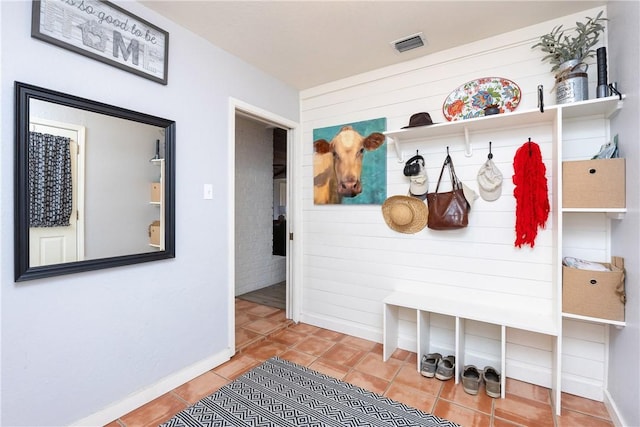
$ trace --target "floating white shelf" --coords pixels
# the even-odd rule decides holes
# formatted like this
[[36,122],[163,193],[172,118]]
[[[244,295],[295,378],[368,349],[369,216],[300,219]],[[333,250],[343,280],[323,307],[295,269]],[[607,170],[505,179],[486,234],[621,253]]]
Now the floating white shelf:
[[612,96],[567,104],[561,104],[545,107],[543,113],[538,109],[532,109],[462,120],[384,132],[385,136],[393,142],[399,162],[403,162],[402,145],[412,142],[427,141],[439,137],[459,135],[465,142],[465,153],[468,157],[473,153],[469,135],[475,132],[487,131],[498,128],[514,128],[524,126],[530,126],[542,123],[552,123],[562,118],[582,117],[596,115],[602,115],[607,118],[613,117],[622,107],[622,102],[618,96]]

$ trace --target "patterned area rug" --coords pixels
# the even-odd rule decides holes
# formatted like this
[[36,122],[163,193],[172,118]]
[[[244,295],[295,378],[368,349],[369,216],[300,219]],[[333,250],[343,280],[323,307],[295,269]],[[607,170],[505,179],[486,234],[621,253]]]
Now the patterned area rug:
[[394,426],[443,426],[460,427],[454,423],[424,412],[286,360],[274,357],[186,409],[162,425],[162,427],[185,426],[191,427],[230,426],[290,427],[311,426],[382,426],[387,427]]

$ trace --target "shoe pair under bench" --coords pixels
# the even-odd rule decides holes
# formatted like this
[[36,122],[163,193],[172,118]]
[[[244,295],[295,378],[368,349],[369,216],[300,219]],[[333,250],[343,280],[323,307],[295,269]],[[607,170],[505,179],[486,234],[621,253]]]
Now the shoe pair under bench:
[[[499,398],[501,394],[501,384],[500,373],[494,368],[490,366],[485,367],[484,370],[480,370],[474,365],[465,365],[461,376],[464,390],[469,394],[474,395],[478,393],[480,387],[480,383],[484,382],[487,395],[493,398]],[[451,355],[444,357],[439,353],[431,353],[422,356],[420,368],[421,375],[430,378],[436,378],[444,381],[453,378],[455,370],[455,356]]]
[[472,395],[477,395],[480,387],[480,383],[484,381],[486,394],[493,398],[500,398],[501,394],[501,382],[500,373],[495,368],[488,366],[481,371],[474,365],[465,365],[461,376],[464,390],[464,391]]
[[439,353],[431,353],[423,356],[421,360],[421,366],[420,371],[421,375],[431,378],[434,377],[440,380],[445,381],[454,377],[455,367],[455,356],[451,355],[444,357]]

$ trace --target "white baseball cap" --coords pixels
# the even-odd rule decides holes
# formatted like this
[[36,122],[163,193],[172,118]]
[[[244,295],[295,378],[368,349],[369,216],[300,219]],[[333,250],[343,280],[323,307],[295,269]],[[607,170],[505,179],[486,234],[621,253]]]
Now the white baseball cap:
[[462,183],[463,192],[464,196],[468,203],[470,208],[473,206],[474,202],[478,197],[478,194],[471,188],[464,183]]
[[501,195],[503,176],[499,169],[495,165],[491,159],[488,159],[479,170],[477,177],[479,193],[482,198],[487,201],[496,201]]

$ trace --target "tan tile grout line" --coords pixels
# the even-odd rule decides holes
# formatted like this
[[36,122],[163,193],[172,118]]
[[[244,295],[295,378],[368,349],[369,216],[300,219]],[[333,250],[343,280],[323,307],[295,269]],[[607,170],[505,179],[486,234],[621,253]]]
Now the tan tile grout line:
[[259,336],[249,341],[239,348],[236,348],[236,354],[244,353],[244,352],[248,347],[266,340],[272,338],[273,335],[282,331],[290,327],[292,325],[288,323],[280,327],[269,332],[267,335],[258,333]]
[[174,389],[170,391],[170,394],[178,400],[185,404],[186,407],[188,407],[192,405],[192,404],[183,398],[177,393],[176,392],[177,388],[174,388]]

